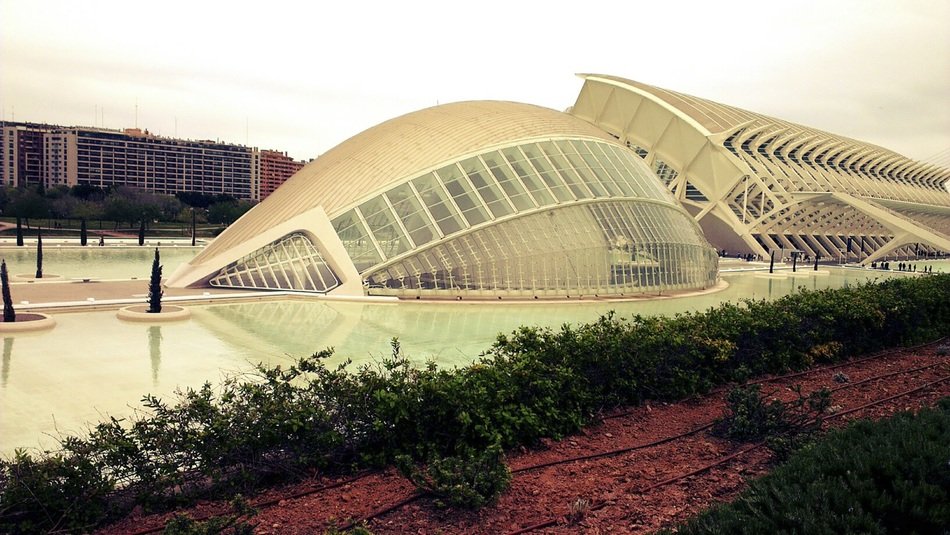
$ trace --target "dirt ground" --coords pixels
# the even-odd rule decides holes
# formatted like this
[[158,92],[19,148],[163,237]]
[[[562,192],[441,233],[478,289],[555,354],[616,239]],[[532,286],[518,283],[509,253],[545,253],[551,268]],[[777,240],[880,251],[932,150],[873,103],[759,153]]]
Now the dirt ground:
[[[511,487],[495,505],[473,512],[437,508],[430,497],[418,495],[412,485],[392,469],[355,478],[317,478],[264,492],[250,500],[259,513],[250,520],[258,534],[317,534],[358,521],[375,534],[512,534],[525,532],[555,534],[649,533],[676,523],[714,503],[732,499],[753,479],[767,473],[774,463],[768,449],[750,444],[739,444],[715,437],[702,427],[725,413],[725,389],[703,397],[674,404],[651,404],[609,414],[579,434],[557,441],[545,441],[540,447],[507,453],[513,475]],[[762,392],[787,401],[798,396],[790,388],[799,384],[806,393],[825,387],[832,388],[832,416],[825,425],[839,426],[854,418],[882,418],[901,410],[914,410],[935,404],[940,397],[950,396],[950,381],[934,382],[950,377],[950,357],[939,355],[935,346],[899,351],[881,357],[763,383]],[[146,533],[160,531],[171,514],[145,516],[135,513],[98,534]],[[226,512],[227,504],[208,501],[185,511],[195,519]]]

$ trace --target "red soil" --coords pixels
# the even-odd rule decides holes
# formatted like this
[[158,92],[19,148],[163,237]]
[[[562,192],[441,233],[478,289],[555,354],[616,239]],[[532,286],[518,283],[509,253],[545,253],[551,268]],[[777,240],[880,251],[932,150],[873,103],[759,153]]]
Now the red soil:
[[[558,441],[547,441],[538,448],[509,452],[508,462],[513,472],[512,486],[496,504],[475,512],[437,509],[429,497],[421,497],[364,523],[375,534],[491,534],[516,533],[530,527],[534,533],[644,533],[670,526],[715,503],[732,499],[753,479],[766,473],[774,462],[768,450],[718,439],[705,430],[660,445],[594,458],[529,469],[540,464],[639,446],[669,438],[708,423],[723,414],[725,389],[705,397],[674,404],[650,404],[627,411],[610,414],[581,433]],[[930,384],[950,377],[950,357],[937,355],[937,344],[831,369],[817,370],[798,377],[777,379],[762,386],[762,392],[786,401],[797,397],[789,388],[799,383],[805,393],[824,387],[841,389],[832,393],[833,411],[840,413],[916,389],[921,390],[829,420],[826,425],[839,426],[854,418],[882,418],[898,411],[933,406],[940,397],[950,396],[950,380]],[[414,487],[392,469],[360,478],[318,478],[267,491],[250,500],[260,512],[250,520],[259,534],[320,534],[332,526],[345,526],[354,520],[363,519],[415,495]],[[146,516],[135,514],[106,529],[101,534],[139,533],[162,529],[170,514]],[[205,502],[185,511],[195,519],[228,512],[226,502]],[[849,377],[846,384],[833,380],[838,371]],[[668,483],[664,482],[699,470],[697,474]],[[725,458],[730,460],[705,470],[706,466]],[[337,485],[314,493],[319,488]]]

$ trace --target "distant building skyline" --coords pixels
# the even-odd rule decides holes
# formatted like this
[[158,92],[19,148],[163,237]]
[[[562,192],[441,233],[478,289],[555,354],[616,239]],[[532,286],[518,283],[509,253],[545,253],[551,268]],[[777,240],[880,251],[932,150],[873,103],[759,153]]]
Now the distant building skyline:
[[286,152],[218,141],[186,139],[155,135],[146,129],[126,128],[121,130],[86,126],[72,126],[27,122],[0,121],[0,179],[4,185],[16,186],[41,183],[46,187],[83,184],[100,187],[128,186],[163,194],[190,192],[231,195],[237,198],[259,201],[266,197],[307,162],[291,159]]

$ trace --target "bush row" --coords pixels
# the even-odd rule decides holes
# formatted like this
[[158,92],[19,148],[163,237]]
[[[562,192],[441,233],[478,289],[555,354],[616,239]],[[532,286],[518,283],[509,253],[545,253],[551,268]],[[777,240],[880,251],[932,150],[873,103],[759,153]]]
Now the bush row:
[[734,501],[703,513],[677,528],[676,533],[688,535],[712,533],[748,534],[773,533],[859,533],[877,534],[946,533],[950,520],[950,398],[945,397],[936,409],[923,410],[919,414],[903,413],[884,421],[859,421],[842,430],[831,432],[812,446],[793,454],[787,463],[755,482]]
[[[330,349],[302,359],[289,368],[260,368],[255,376],[233,378],[214,388],[210,385],[181,393],[175,404],[145,396],[145,415],[131,421],[111,420],[98,424],[86,438],[68,437],[59,452],[34,454],[20,450],[0,467],[0,531],[22,532],[58,529],[87,529],[138,504],[147,508],[218,492],[243,492],[271,478],[297,477],[309,470],[344,472],[409,459],[452,471],[452,463],[439,463],[437,459],[535,443],[543,437],[557,438],[576,431],[603,409],[655,399],[676,400],[748,376],[802,368],[888,347],[933,339],[950,333],[950,275],[890,280],[853,288],[799,293],[772,302],[756,301],[723,305],[702,313],[620,319],[611,313],[591,323],[557,330],[526,327],[500,337],[474,364],[449,371],[430,364],[420,369],[412,366],[394,340],[392,358],[353,370],[348,362],[334,368],[325,365]],[[485,488],[498,489],[497,482],[481,482]]]

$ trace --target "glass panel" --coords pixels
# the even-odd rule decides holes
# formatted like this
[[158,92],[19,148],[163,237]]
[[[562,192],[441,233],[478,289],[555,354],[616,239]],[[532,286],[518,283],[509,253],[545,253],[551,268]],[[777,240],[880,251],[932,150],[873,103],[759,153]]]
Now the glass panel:
[[382,260],[365,227],[356,214],[354,210],[351,210],[333,220],[333,225],[350,258],[359,271],[381,262]]
[[380,293],[406,294],[443,291],[452,294],[474,294],[557,295],[642,293],[715,284],[717,259],[688,216],[674,208],[631,202],[605,202],[563,207],[481,228],[477,231],[442,242],[427,250],[367,276],[373,289],[380,288]]
[[564,183],[554,170],[542,151],[537,145],[529,144],[521,147],[527,157],[534,168],[539,174],[559,202],[571,201],[575,199]]
[[466,227],[455,208],[451,203],[442,187],[435,176],[430,173],[414,179],[412,182],[427,207],[444,235],[448,235],[457,232]]
[[651,188],[649,184],[655,181],[647,172],[646,166],[641,159],[637,158],[620,148],[616,147],[608,147],[607,150],[612,154],[612,158],[618,170],[623,173],[628,185],[633,191],[635,196],[651,198],[655,198]]
[[391,190],[386,194],[390,201],[396,214],[401,220],[412,240],[417,247],[438,238],[438,234],[433,223],[425,212],[421,203],[415,195],[408,184],[404,184]]
[[242,258],[223,269],[209,281],[212,286],[269,289],[281,289],[324,293],[338,286],[340,282],[309,237],[300,233],[292,233]]
[[603,168],[603,164],[597,156],[591,152],[590,148],[582,141],[576,140],[571,142],[575,147],[580,155],[587,164],[590,169],[601,182],[612,197],[622,196],[622,192]]
[[611,147],[605,144],[601,143],[588,142],[588,146],[594,154],[603,165],[605,170],[613,181],[621,191],[624,196],[632,197],[636,195],[629,185],[626,177],[627,172],[621,163],[618,168],[618,162],[616,162]]
[[571,166],[594,196],[594,198],[604,198],[608,197],[607,191],[598,179],[589,168],[589,166],[579,154],[574,146],[570,143],[566,141],[559,141],[555,143],[568,160]]
[[544,142],[539,145],[549,158],[560,175],[577,199],[585,199],[591,196],[589,190],[585,187],[581,178],[574,170],[572,166],[552,142]]
[[471,158],[461,162],[462,167],[475,187],[477,192],[485,202],[492,213],[496,218],[510,215],[513,211],[492,175],[491,175],[478,158]]
[[517,148],[509,148],[501,150],[511,166],[519,177],[526,188],[540,206],[545,206],[554,204],[554,199],[534,172],[533,169],[529,170],[525,158]]
[[524,187],[511,171],[501,154],[497,152],[492,152],[482,156],[490,171],[497,180],[499,184],[517,210],[522,211],[532,209],[536,206],[532,199],[528,196]]
[[457,165],[453,164],[438,170],[437,174],[442,179],[443,183],[470,226],[474,226],[490,219],[479,198],[475,194],[471,186],[465,178]]
[[396,222],[395,217],[383,198],[379,196],[364,203],[359,208],[369,228],[370,233],[374,236],[385,258],[390,258],[410,250],[410,245],[403,232]]

